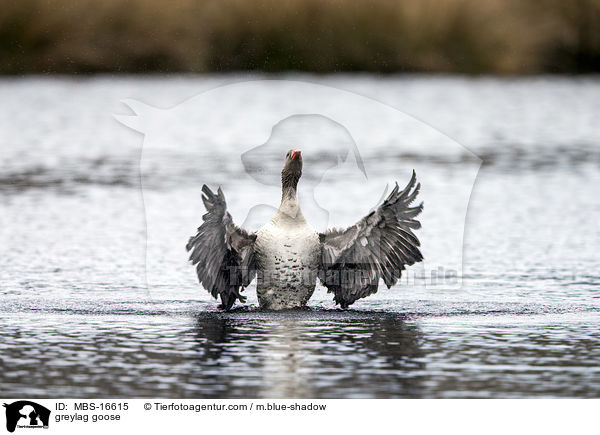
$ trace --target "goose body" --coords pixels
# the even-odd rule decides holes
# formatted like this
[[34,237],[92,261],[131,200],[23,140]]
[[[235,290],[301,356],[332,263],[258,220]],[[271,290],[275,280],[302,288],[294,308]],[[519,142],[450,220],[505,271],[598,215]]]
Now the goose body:
[[296,196],[297,185],[302,173],[301,151],[289,150],[282,173],[282,198],[280,207],[273,217],[254,234],[236,226],[227,210],[224,195],[220,188],[215,195],[207,186],[203,186],[203,200],[207,210],[197,234],[190,238],[186,247],[189,252],[200,282],[215,298],[221,297],[221,308],[229,310],[237,299],[245,303],[245,297],[240,294],[241,289],[247,287],[256,275],[258,300],[261,308],[277,310],[304,307],[314,292],[317,279],[333,294],[335,302],[346,308],[355,301],[376,292],[381,279],[389,288],[397,282],[405,266],[422,260],[418,239],[411,230],[420,228],[420,223],[414,218],[422,211],[422,204],[415,207],[409,206],[417,195],[420,187],[414,174],[405,189],[400,191],[397,184],[384,203],[352,226],[342,230],[333,229],[323,233],[316,232],[302,215]]
[[314,291],[316,284],[316,273],[320,252],[320,244],[318,234],[307,222],[301,212],[295,199],[289,198],[282,201],[282,205],[278,211],[265,226],[258,230],[255,245],[255,251],[257,267],[261,272],[257,274],[257,294],[260,307],[270,309],[281,309],[296,308],[305,306]]

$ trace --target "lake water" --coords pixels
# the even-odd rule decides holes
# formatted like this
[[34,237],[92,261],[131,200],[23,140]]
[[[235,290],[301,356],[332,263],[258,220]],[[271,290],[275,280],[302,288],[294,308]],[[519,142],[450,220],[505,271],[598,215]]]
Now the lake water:
[[[119,101],[130,97],[164,108],[239,77],[214,76],[55,78],[0,78],[0,397],[29,397],[344,398],[443,398],[600,397],[600,79],[539,77],[514,79],[401,76],[289,76],[287,78],[349,90],[397,107],[472,150],[483,162],[472,192],[465,224],[461,288],[439,288],[399,285],[353,304],[348,311],[337,309],[323,287],[318,288],[306,311],[266,312],[257,311],[254,285],[247,289],[248,305],[228,313],[218,312],[216,303],[194,280],[193,269],[163,248],[201,223],[198,195],[201,180],[222,184],[231,205],[260,194],[240,181],[244,173],[231,161],[231,149],[213,144],[206,147],[206,159],[190,161],[184,149],[166,151],[144,162],[144,194],[140,182],[141,135],[115,122],[114,113],[130,113]],[[423,248],[427,258],[443,258],[444,248],[439,236],[458,215],[451,202],[446,205],[442,188],[461,181],[474,162],[440,154],[435,143],[423,145],[415,134],[415,152],[398,151],[399,131],[374,130],[372,146],[360,148],[374,184],[383,187],[393,168],[418,166],[428,213],[423,215]],[[351,190],[358,200],[328,202],[340,222],[353,222],[378,200],[367,186],[345,184],[343,179],[329,182],[340,191]],[[147,287],[146,260],[159,264],[161,281]],[[147,238],[147,226],[157,221],[161,230],[155,238]],[[245,104],[232,98],[223,107]],[[407,172],[401,171],[399,183],[407,182]],[[166,162],[154,170],[151,161]],[[291,98],[283,88],[281,99]],[[245,216],[233,214],[239,223]]]

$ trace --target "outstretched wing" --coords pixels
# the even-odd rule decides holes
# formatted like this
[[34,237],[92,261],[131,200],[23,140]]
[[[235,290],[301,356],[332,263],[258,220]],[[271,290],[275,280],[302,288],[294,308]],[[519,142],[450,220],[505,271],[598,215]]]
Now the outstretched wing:
[[321,243],[321,262],[319,270],[319,277],[323,285],[327,287],[329,292],[333,292],[335,302],[346,308],[356,300],[377,292],[380,277],[389,288],[397,282],[405,266],[420,262],[423,258],[419,249],[420,243],[413,231],[421,227],[421,223],[416,218],[422,210],[423,204],[414,207],[410,206],[419,192],[420,184],[416,184],[416,175],[413,170],[412,178],[404,190],[400,191],[397,182],[394,189],[381,205],[354,225],[343,230],[333,229],[319,235]]
[[207,211],[203,218],[203,223],[198,229],[197,234],[189,239],[186,248],[190,253],[190,260],[195,266],[200,283],[216,298],[220,296],[222,303],[221,308],[228,310],[232,307],[236,299],[245,302],[245,297],[240,295],[240,287],[244,288],[248,286],[256,274],[254,247],[256,236],[236,226],[227,210],[224,194],[220,187],[215,195],[205,184],[202,189],[203,194],[202,198]]

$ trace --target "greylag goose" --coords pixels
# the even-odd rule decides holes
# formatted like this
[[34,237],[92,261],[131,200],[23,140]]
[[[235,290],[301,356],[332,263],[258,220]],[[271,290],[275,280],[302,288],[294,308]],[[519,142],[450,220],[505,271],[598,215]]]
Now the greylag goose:
[[202,198],[207,211],[196,235],[191,237],[186,246],[200,282],[214,297],[221,300],[220,308],[230,310],[237,299],[243,303],[247,299],[239,293],[257,277],[257,294],[260,307],[274,310],[304,307],[314,292],[317,279],[333,294],[335,303],[345,309],[357,300],[376,292],[381,278],[388,288],[397,283],[404,268],[424,259],[419,249],[420,243],[413,231],[420,228],[420,222],[416,218],[422,210],[423,204],[411,207],[420,189],[414,170],[408,184],[401,192],[397,183],[391,193],[379,207],[346,229],[331,229],[323,233],[316,232],[304,218],[297,200],[297,185],[302,174],[302,157],[300,150],[289,150],[281,175],[282,185],[282,197],[280,207],[270,221],[252,234],[234,224],[227,208],[224,194],[219,186],[216,194],[205,184],[202,189]]

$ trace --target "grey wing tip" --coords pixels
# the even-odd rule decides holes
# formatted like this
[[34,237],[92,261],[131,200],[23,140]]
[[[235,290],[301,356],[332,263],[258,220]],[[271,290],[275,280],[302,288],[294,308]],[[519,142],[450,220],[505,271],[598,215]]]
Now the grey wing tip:
[[416,171],[413,169],[410,181],[409,182],[409,186],[414,186],[414,185],[417,181]]
[[[386,198],[384,202],[385,203],[389,202],[393,200],[397,194],[399,190],[399,186],[397,180],[394,187],[390,193]],[[386,189],[387,191],[387,187],[386,185]]]
[[205,206],[208,210],[210,204],[212,203],[215,195],[214,194],[208,186],[208,185],[204,184],[202,188],[202,199]]
[[224,194],[220,185],[217,190],[217,194],[220,201],[225,204],[226,203]]
[[186,251],[191,251],[194,247],[193,240],[194,242],[195,236],[191,236],[188,241],[186,245]]

